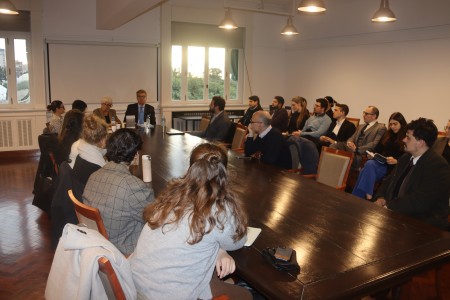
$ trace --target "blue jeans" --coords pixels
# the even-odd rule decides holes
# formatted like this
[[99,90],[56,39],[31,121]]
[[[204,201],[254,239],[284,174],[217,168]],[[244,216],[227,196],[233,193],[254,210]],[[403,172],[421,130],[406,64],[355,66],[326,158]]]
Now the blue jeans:
[[365,163],[363,170],[361,170],[354,188],[352,194],[358,197],[365,199],[367,195],[373,195],[375,183],[380,180],[386,175],[387,171],[387,165],[379,163],[375,160],[370,160]]

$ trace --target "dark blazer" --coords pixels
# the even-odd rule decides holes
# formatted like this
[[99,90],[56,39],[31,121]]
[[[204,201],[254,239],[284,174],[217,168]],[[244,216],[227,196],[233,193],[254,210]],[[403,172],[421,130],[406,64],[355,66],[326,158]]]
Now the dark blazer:
[[[156,123],[155,112],[154,107],[148,104],[145,104],[144,113],[144,122],[149,114],[150,116],[150,123],[153,125],[157,124]],[[135,104],[129,104],[127,108],[125,113],[124,122],[126,122],[126,116],[129,115],[134,115],[135,117],[135,122],[138,123],[138,103],[133,103]]]
[[351,122],[345,119],[340,128],[338,132],[337,137],[333,132],[333,131],[336,125],[336,120],[332,119],[332,122],[330,126],[326,135],[328,137],[332,138],[333,140],[340,141],[346,141],[355,133],[356,129],[355,125]]
[[287,111],[283,108],[274,111],[272,115],[271,126],[277,129],[281,132],[286,132],[288,127],[288,124],[289,120]]
[[244,115],[239,121],[242,124],[246,126],[248,126],[250,123],[252,117],[255,112],[262,110],[262,108],[258,106],[253,109],[249,108],[248,108]]
[[402,189],[397,198],[393,198],[394,189],[400,176],[405,172],[411,158],[411,154],[407,153],[400,157],[396,166],[392,172],[385,178],[374,199],[382,197],[386,199],[388,208],[399,213],[413,217],[424,222],[447,231],[448,225],[447,217],[449,208],[448,203],[450,188],[450,167],[442,156],[438,155],[434,150],[428,149],[419,159],[404,182]]
[[286,140],[282,135],[276,128],[273,128],[262,138],[257,137],[255,140],[253,137],[247,137],[244,145],[245,151],[245,156],[250,156],[260,151],[262,155],[260,161],[267,163],[277,165],[288,170],[291,166],[289,149],[286,144]]
[[224,141],[228,133],[231,123],[226,112],[224,111],[219,115],[211,122],[209,124],[205,131],[200,136],[209,140],[222,141]]

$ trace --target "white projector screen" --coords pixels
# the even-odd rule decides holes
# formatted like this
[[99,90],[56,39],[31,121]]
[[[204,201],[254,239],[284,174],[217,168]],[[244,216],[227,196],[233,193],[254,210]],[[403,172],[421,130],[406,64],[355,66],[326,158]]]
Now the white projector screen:
[[90,43],[47,42],[47,68],[48,100],[60,100],[69,106],[76,99],[80,99],[89,104],[99,104],[102,97],[107,96],[112,97],[114,104],[122,103],[126,104],[136,102],[136,91],[140,89],[148,90],[148,103],[157,101],[158,86],[157,75],[158,69],[156,45],[144,44]]

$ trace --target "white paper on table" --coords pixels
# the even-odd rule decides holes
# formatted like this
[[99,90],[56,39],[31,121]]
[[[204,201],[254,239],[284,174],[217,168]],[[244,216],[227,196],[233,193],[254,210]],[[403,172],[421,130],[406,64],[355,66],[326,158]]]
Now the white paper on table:
[[259,235],[262,230],[261,228],[247,227],[247,240],[244,246],[247,247],[251,246],[256,239]]

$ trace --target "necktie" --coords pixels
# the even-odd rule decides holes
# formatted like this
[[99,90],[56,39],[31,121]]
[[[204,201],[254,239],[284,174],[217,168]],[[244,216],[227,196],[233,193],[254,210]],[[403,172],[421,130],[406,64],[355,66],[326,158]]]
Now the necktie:
[[139,106],[139,111],[138,124],[143,124],[144,122],[144,110],[142,106]]
[[393,194],[393,199],[398,197],[398,196],[403,184],[404,183],[407,176],[410,172],[413,166],[414,166],[413,161],[413,159],[410,159],[408,166],[399,178],[395,186],[395,188]]
[[367,128],[369,124],[367,122],[364,127],[362,129],[357,139],[357,146],[360,146],[360,143],[363,139],[365,135],[365,131]]

